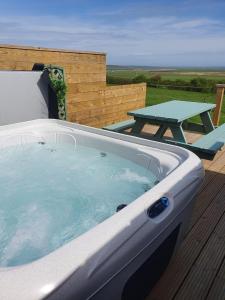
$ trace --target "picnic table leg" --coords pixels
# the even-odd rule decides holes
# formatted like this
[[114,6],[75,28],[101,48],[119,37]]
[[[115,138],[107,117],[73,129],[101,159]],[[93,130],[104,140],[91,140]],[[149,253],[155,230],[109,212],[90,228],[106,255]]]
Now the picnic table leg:
[[204,112],[200,114],[200,115],[202,122],[202,123],[204,127],[205,133],[208,133],[214,130],[215,128],[212,122],[212,121],[209,111],[208,112]]
[[176,126],[174,125],[172,125],[169,127],[175,140],[179,142],[186,143],[187,143],[182,127],[182,125],[180,124]]
[[157,131],[154,136],[154,137],[158,138],[162,138],[168,128],[168,126],[163,124],[164,125],[160,125],[159,129]]
[[131,133],[132,134],[139,134],[143,128],[146,122],[145,121],[136,119],[136,121],[132,128]]

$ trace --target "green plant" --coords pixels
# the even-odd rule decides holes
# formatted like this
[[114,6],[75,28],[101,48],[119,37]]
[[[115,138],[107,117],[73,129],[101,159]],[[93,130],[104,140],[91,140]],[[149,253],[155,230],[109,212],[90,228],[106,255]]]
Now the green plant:
[[50,75],[49,77],[51,82],[52,88],[53,88],[55,92],[57,97],[58,103],[63,104],[65,100],[67,88],[65,82],[61,80],[54,78]]
[[64,72],[62,68],[57,66],[50,65],[46,65],[46,67],[45,67],[48,71],[51,87],[52,87],[56,94],[57,101],[58,105],[58,115],[59,119],[64,120],[66,120],[66,94],[67,88],[64,79]]
[[158,74],[155,75],[150,77],[150,82],[155,83],[160,83],[162,79],[162,77]]
[[137,75],[137,76],[133,78],[132,82],[135,83],[142,83],[147,81],[147,79],[145,75],[141,74],[139,75]]

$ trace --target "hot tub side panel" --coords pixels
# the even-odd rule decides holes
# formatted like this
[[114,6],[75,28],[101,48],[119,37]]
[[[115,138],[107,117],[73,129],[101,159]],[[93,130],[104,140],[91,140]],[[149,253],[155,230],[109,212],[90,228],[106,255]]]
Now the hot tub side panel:
[[[81,300],[85,299],[100,300],[134,300],[138,299],[141,300],[145,298],[164,271],[173,255],[179,246],[188,227],[193,206],[194,201],[193,196],[193,191],[191,188],[188,194],[184,201],[186,200],[187,204],[184,209],[173,219],[169,217],[162,224],[158,223],[153,233],[150,219],[140,230],[117,251],[102,266],[89,276],[81,271],[74,274],[69,278],[56,290],[47,298],[48,300],[59,299],[72,299]],[[91,265],[95,262],[95,257],[92,257],[88,263]]]

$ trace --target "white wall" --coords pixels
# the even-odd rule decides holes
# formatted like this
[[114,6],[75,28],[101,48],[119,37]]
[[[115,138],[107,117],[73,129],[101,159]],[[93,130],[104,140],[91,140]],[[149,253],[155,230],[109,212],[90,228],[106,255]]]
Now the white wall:
[[48,118],[48,108],[47,104],[48,100],[48,89],[47,85],[44,80],[41,80],[42,72],[26,71],[0,71],[0,125],[4,125],[19,122],[41,118]]

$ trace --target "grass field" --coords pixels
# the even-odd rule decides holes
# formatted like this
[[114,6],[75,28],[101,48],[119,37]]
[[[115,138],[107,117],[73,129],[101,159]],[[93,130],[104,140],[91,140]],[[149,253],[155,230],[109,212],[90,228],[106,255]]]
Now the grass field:
[[[147,78],[149,78],[156,75],[160,75],[163,80],[166,79],[173,81],[180,79],[189,82],[194,78],[203,78],[216,81],[214,83],[221,81],[225,82],[225,68],[212,69],[206,68],[172,69],[151,69],[148,67],[127,67],[129,68],[124,67],[120,68],[119,66],[117,67],[108,68],[107,74],[113,77],[128,79],[132,79],[139,75],[143,75]],[[152,105],[162,103],[162,102],[174,99],[181,100],[187,100],[191,101],[202,102],[215,103],[216,95],[211,93],[195,92],[188,91],[182,90],[174,90],[166,88],[155,88],[151,87],[147,88],[146,105]],[[225,123],[225,101],[224,99],[222,109],[220,123]],[[194,118],[193,121],[200,121],[199,118]]]
[[160,75],[162,79],[176,80],[179,79],[187,81],[189,81],[194,78],[199,77],[211,80],[225,80],[225,71],[206,71],[200,70],[192,71],[194,70],[188,71],[190,70],[172,71],[154,71],[144,70],[133,69],[129,70],[108,70],[107,73],[108,75],[123,78],[127,78],[132,79],[137,76],[139,75],[143,75],[149,78],[156,75]]
[[[150,69],[150,67],[128,67],[128,68],[116,66],[112,67],[113,68],[108,68],[107,74],[113,77],[128,79],[132,79],[139,75],[143,75],[147,78],[149,78],[156,75],[160,75],[162,79],[174,81],[179,79],[184,80],[188,82],[194,78],[203,78],[215,81],[215,84],[220,81],[225,81],[225,68],[220,68],[216,69],[198,68],[166,69]],[[215,99],[216,95],[211,93],[196,92],[181,90],[175,90],[164,88],[155,88],[151,87],[147,89],[146,105],[152,105],[161,103],[170,100],[174,99],[183,100],[189,100],[198,102],[202,102],[215,103]],[[225,123],[225,100],[224,100],[222,108],[221,118],[220,123]],[[199,119],[195,117],[194,121],[199,121]]]
[[[200,102],[215,103],[215,94],[206,93],[194,92],[185,91],[179,90],[173,90],[162,88],[147,88],[146,103],[147,106],[161,103],[166,102],[166,101],[175,99],[178,100],[186,100]],[[222,110],[220,122],[221,124],[225,123],[225,100],[224,100],[222,108]],[[193,118],[194,121],[199,121],[199,118]]]

